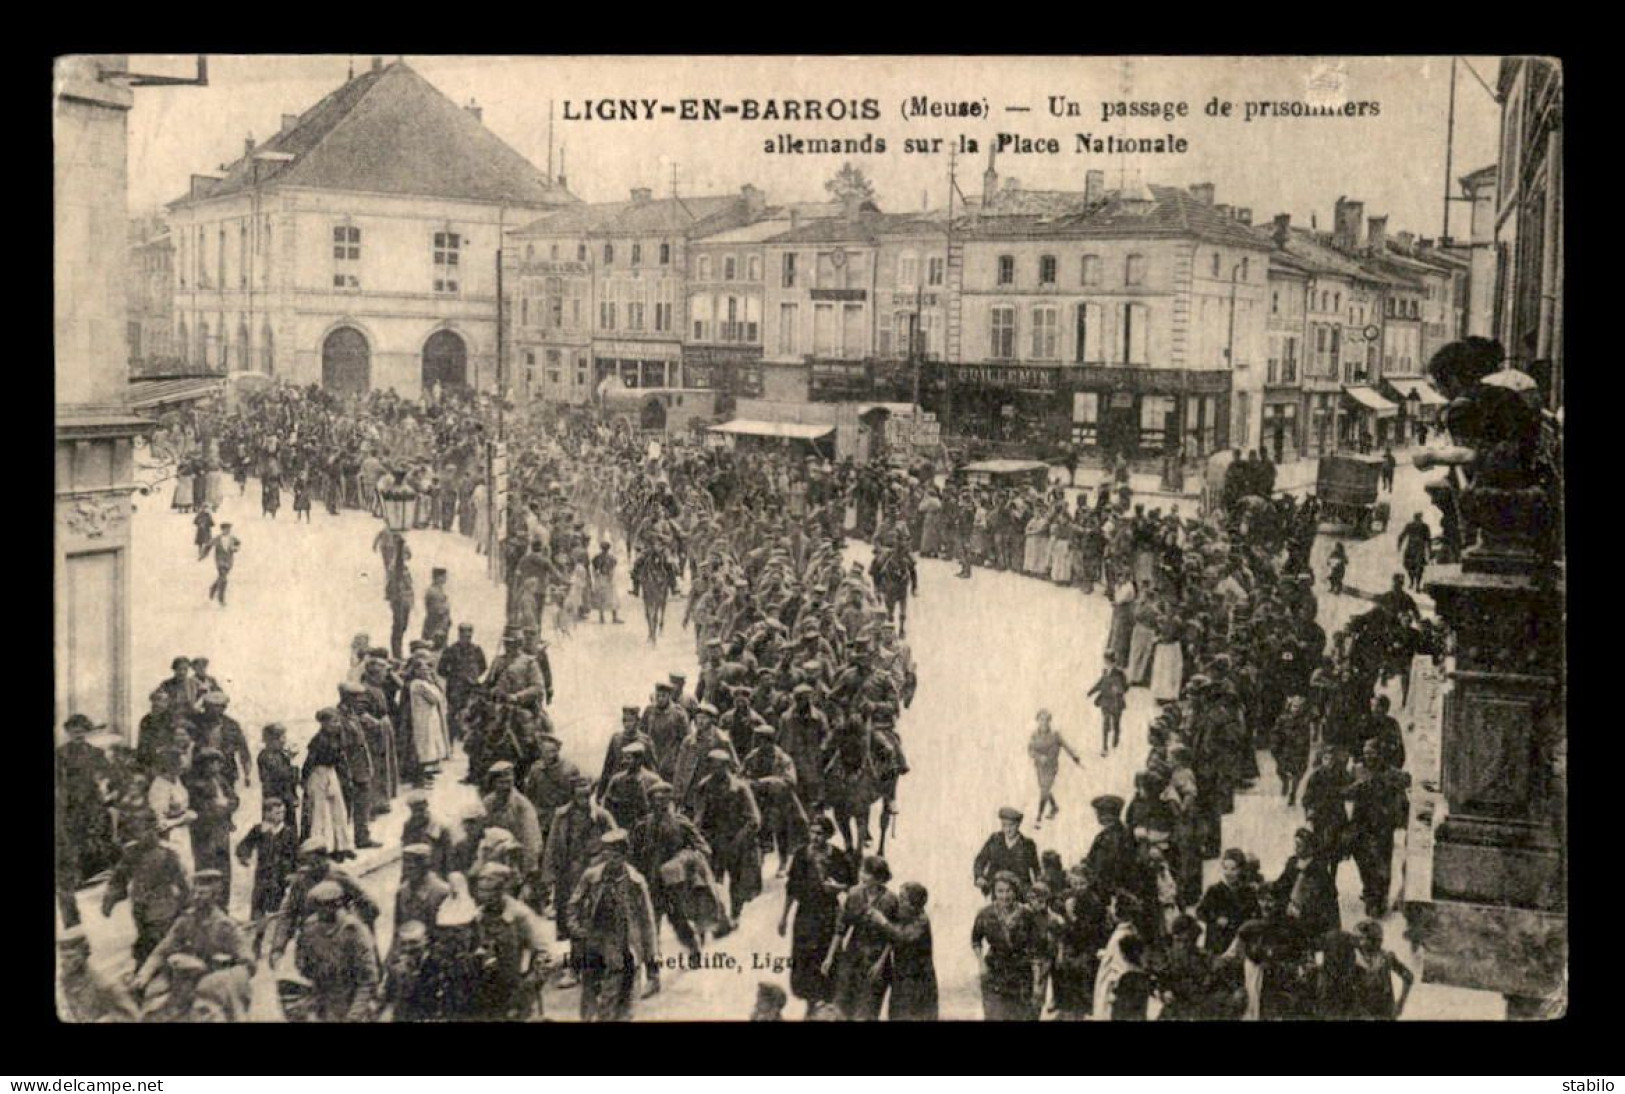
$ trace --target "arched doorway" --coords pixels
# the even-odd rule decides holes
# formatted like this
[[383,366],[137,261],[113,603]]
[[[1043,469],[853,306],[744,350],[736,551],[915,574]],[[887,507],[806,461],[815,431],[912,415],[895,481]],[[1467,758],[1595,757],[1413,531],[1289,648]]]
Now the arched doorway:
[[352,327],[339,327],[327,336],[322,345],[322,380],[324,388],[342,394],[365,393],[370,387],[370,348],[364,335]]
[[425,391],[431,390],[438,381],[443,387],[464,386],[467,382],[467,349],[463,339],[455,332],[448,330],[434,332],[424,345],[422,357],[422,384]]
[[656,395],[644,400],[641,408],[639,422],[639,428],[644,431],[666,431],[667,413],[666,408],[661,398]]

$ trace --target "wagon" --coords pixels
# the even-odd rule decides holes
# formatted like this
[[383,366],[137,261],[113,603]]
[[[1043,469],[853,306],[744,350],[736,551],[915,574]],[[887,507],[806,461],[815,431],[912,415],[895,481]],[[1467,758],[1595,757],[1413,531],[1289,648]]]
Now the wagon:
[[1377,501],[1383,461],[1376,457],[1349,455],[1330,455],[1319,458],[1315,493],[1320,505],[1322,519],[1352,527],[1357,535],[1364,537],[1386,529],[1389,517],[1389,505]]
[[1048,464],[1036,460],[996,459],[968,464],[958,470],[956,477],[962,482],[972,485],[1029,485],[1042,490],[1047,486],[1050,468]]

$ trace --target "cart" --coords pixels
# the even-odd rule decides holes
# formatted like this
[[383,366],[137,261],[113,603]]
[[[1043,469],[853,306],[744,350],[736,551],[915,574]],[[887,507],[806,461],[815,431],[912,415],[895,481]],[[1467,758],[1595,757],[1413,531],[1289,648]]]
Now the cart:
[[1330,455],[1319,458],[1315,493],[1320,505],[1322,519],[1351,527],[1361,539],[1387,529],[1390,506],[1377,500],[1383,461],[1377,457],[1353,455]]
[[955,476],[958,481],[974,486],[993,485],[1029,485],[1041,490],[1047,489],[1050,467],[1041,461],[1012,459],[996,459],[972,463],[958,469]]

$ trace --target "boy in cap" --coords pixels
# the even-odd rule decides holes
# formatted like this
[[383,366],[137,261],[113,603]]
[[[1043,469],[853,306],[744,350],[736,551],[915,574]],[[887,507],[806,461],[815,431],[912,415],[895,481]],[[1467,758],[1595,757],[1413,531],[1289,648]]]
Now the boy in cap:
[[1121,730],[1121,717],[1126,705],[1125,697],[1128,689],[1127,676],[1119,666],[1117,654],[1109,649],[1104,656],[1104,667],[1101,675],[1088,691],[1085,696],[1096,696],[1095,705],[1101,710],[1102,746],[1101,756],[1106,757],[1111,749],[1118,747]]
[[210,600],[218,600],[221,607],[225,608],[227,585],[236,556],[242,545],[240,540],[232,532],[232,522],[222,522],[219,527],[220,531],[210,542],[205,550],[205,558],[210,548],[214,553],[217,576],[209,591]]
[[293,761],[297,750],[286,744],[286,729],[281,723],[269,723],[262,730],[262,748],[256,760],[256,767],[260,775],[263,800],[279,799],[284,803],[286,820],[295,833],[297,842],[299,823],[300,770]]
[[235,851],[238,861],[246,867],[255,856],[250,918],[255,923],[254,946],[257,952],[266,930],[266,918],[281,906],[290,881],[298,866],[298,835],[290,818],[285,800],[277,797],[266,797],[262,805],[262,821],[254,826],[237,845]]
[[977,887],[985,894],[991,891],[992,880],[998,873],[1007,871],[1018,879],[1023,892],[1016,893],[1018,900],[1026,888],[1042,876],[1041,861],[1034,841],[1020,832],[1023,814],[1013,807],[1005,806],[998,810],[1000,830],[990,835],[977,855],[973,865],[973,876]]

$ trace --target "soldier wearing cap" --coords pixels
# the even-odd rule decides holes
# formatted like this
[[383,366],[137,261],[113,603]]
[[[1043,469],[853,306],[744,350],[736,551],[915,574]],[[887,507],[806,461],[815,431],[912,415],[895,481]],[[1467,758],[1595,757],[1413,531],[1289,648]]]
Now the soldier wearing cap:
[[90,943],[82,927],[72,927],[58,938],[59,976],[63,1002],[58,1013],[63,1020],[84,1023],[107,1022],[132,1022],[140,1020],[139,1009],[123,984],[104,975],[90,966]]
[[312,887],[307,895],[311,913],[301,923],[295,957],[297,970],[311,982],[317,1020],[332,1022],[370,1022],[377,999],[379,968],[375,942],[368,927],[346,905],[346,893],[336,881],[324,880]]
[[627,746],[636,743],[643,746],[647,755],[657,760],[660,754],[650,737],[645,733],[640,724],[642,713],[635,705],[623,705],[621,712],[621,728],[610,738],[597,784],[597,794],[601,801],[611,779],[624,768],[622,753]]
[[[426,790],[419,788],[408,792],[404,798],[409,811],[402,835],[402,845],[421,844],[429,848],[427,868],[445,881],[451,872],[452,851],[455,840],[454,834],[431,813],[429,796]],[[433,919],[425,919],[424,923],[431,923]],[[480,808],[483,817],[483,804]]]
[[174,848],[161,841],[156,826],[150,822],[141,825],[139,833],[125,843],[122,856],[114,868],[102,898],[101,909],[104,918],[109,917],[117,904],[128,897],[136,932],[132,953],[137,968],[143,964],[179,917],[190,900],[191,885],[181,858]]
[[648,882],[627,860],[628,835],[618,829],[605,833],[600,841],[604,857],[584,871],[572,892],[567,910],[573,936],[582,941],[582,969],[581,1018],[585,1021],[623,1021],[632,1018],[634,987],[639,966],[648,966],[651,970],[646,996],[658,991],[658,943]]
[[403,927],[414,921],[424,924],[433,923],[440,907],[453,893],[450,884],[431,869],[433,849],[426,843],[408,843],[402,848],[401,879],[395,896],[394,911],[395,937],[391,944],[392,951],[399,945]]
[[451,610],[446,590],[447,570],[442,567],[433,567],[431,573],[431,584],[425,593],[424,601],[425,615],[422,636],[437,651],[443,649],[447,642],[451,626]]
[[997,811],[1001,829],[989,837],[975,859],[973,873],[976,885],[985,893],[991,893],[992,879],[1002,871],[1008,871],[1019,880],[1022,892],[1042,875],[1042,868],[1035,842],[1020,832],[1023,814],[1013,807],[1005,806]]
[[1127,891],[1138,897],[1145,895],[1146,887],[1133,836],[1122,823],[1121,816],[1125,803],[1121,797],[1114,795],[1101,795],[1090,801],[1101,829],[1095,837],[1085,858],[1090,873],[1104,894],[1110,895],[1119,891]]
[[193,877],[190,903],[179,915],[136,973],[132,985],[138,991],[144,990],[165,964],[171,954],[182,953],[204,960],[215,954],[229,954],[234,962],[253,968],[254,958],[246,932],[220,907],[218,896],[222,871],[206,868],[197,871]]
[[192,721],[190,731],[196,748],[212,748],[221,753],[225,760],[225,773],[234,787],[240,774],[246,786],[252,787],[253,760],[245,736],[239,723],[225,714],[230,699],[223,693],[217,690],[202,695],[203,713]]
[[502,701],[524,707],[539,716],[551,700],[551,683],[545,679],[537,660],[523,649],[524,633],[518,628],[510,627],[504,634],[504,651],[494,660],[485,683]]
[[470,698],[487,672],[488,666],[485,651],[473,642],[474,625],[469,623],[463,623],[458,626],[458,640],[444,648],[440,654],[437,666],[438,675],[446,681],[446,692],[449,711],[449,728],[454,742],[462,738],[462,714]]
[[641,717],[641,729],[649,741],[656,768],[663,778],[669,779],[674,774],[677,751],[690,727],[689,713],[679,704],[674,701],[676,686],[673,681],[656,681],[652,704],[643,710]]
[[57,880],[60,906],[66,926],[78,925],[78,912],[71,896],[82,880],[106,869],[116,858],[110,809],[113,771],[106,754],[87,740],[90,733],[105,727],[95,725],[86,715],[75,713],[63,725],[69,739],[55,750],[57,860]]
[[714,850],[713,866],[719,880],[726,879],[729,885],[731,919],[737,922],[744,904],[762,891],[760,835],[763,815],[748,782],[738,775],[739,762],[732,752],[719,744],[707,753],[701,777],[692,788],[695,823]]
[[169,696],[171,711],[178,716],[188,717],[198,712],[200,697],[205,693],[193,675],[191,661],[188,657],[178,656],[172,659],[172,676],[158,686]]
[[413,920],[397,924],[395,942],[388,957],[379,994],[379,1021],[409,1023],[431,1021],[442,1016],[438,963],[432,959],[427,928],[424,922]]
[[516,791],[516,769],[509,761],[499,761],[490,768],[487,777],[488,792],[483,798],[487,827],[503,828],[512,833],[520,848],[520,871],[522,884],[533,885],[543,849],[540,825],[535,808],[527,798]]
[[699,953],[704,926],[694,921],[703,917],[691,914],[691,897],[698,889],[714,904],[704,912],[703,920],[722,921],[724,935],[730,929],[722,901],[717,898],[716,883],[709,862],[712,850],[692,821],[676,810],[673,787],[663,781],[650,786],[651,812],[629,831],[630,861],[649,883],[657,933],[662,917],[670,920],[680,944],[692,954]]
[[790,758],[794,764],[798,783],[798,794],[810,811],[816,811],[824,804],[823,749],[830,736],[829,718],[814,704],[815,687],[803,681],[792,688],[792,706],[780,716],[777,744]]
[[523,789],[524,794],[536,810],[544,847],[555,810],[571,801],[573,780],[580,770],[572,763],[561,757],[562,744],[556,736],[544,733],[538,737],[539,757],[527,774]]
[[474,972],[477,979],[472,998],[472,1012],[462,1017],[500,1021],[525,1020],[534,1013],[539,997],[539,986],[551,962],[539,917],[510,893],[514,882],[513,871],[503,863],[489,862],[478,867],[470,881],[477,912],[472,922]]
[[717,728],[717,708],[708,701],[702,701],[697,706],[693,725],[679,748],[674,770],[673,787],[679,807],[691,811],[694,803],[694,791],[708,754],[714,749],[721,747],[737,760],[731,740]]
[[282,904],[277,913],[272,933],[270,952],[273,960],[279,959],[313,910],[308,897],[312,889],[327,881],[339,886],[350,909],[370,930],[375,926],[379,911],[377,903],[341,868],[331,860],[328,846],[317,838],[308,838],[299,847],[299,869],[291,880]]
[[701,702],[710,701],[715,705],[716,693],[720,682],[723,660],[723,643],[720,638],[712,637],[705,640],[701,657],[702,664],[699,681],[695,691],[696,700]]
[[620,754],[621,770],[611,776],[603,791],[601,802],[614,818],[620,827],[628,829],[650,812],[649,790],[656,783],[662,781],[651,765],[650,749],[643,741],[634,741],[623,747]]
[[719,728],[732,743],[736,755],[744,756],[752,749],[755,726],[765,724],[765,720],[751,706],[752,692],[748,684],[732,688],[732,707],[718,718]]
[[300,771],[294,760],[297,750],[287,744],[286,728],[280,723],[270,723],[262,728],[262,748],[256,759],[256,766],[261,780],[262,800],[277,799],[283,801],[286,809],[286,822],[297,832],[300,823],[299,800]]
[[189,829],[194,868],[220,871],[221,881],[217,895],[222,910],[229,906],[231,883],[230,856],[234,814],[239,804],[238,796],[225,775],[225,757],[213,747],[199,747],[185,781],[191,807],[196,815]]
[[[347,778],[344,795],[353,828],[354,849],[367,849],[382,846],[371,838],[370,822],[376,808],[375,787],[382,768],[388,764],[386,749],[392,754],[393,734],[361,705],[368,691],[365,685],[346,682],[339,685],[340,703],[332,719],[338,724],[344,759],[343,775]],[[307,781],[312,771],[313,749],[306,759]],[[307,831],[318,832],[314,819]]]
[[776,847],[780,856],[776,877],[784,877],[794,848],[804,842],[807,829],[807,814],[798,796],[798,772],[793,759],[775,743],[777,732],[771,725],[762,722],[753,729],[755,745],[743,761],[743,777],[748,782],[762,812],[763,821],[760,836],[761,851],[764,856]]
[[672,700],[674,705],[682,709],[685,715],[691,720],[698,703],[697,698],[686,691],[686,674],[679,672],[671,672],[669,678],[673,693]]
[[587,776],[578,774],[572,784],[572,798],[569,804],[555,811],[546,848],[544,871],[546,885],[554,897],[558,939],[571,941],[571,956],[565,967],[562,987],[574,983],[581,968],[580,942],[571,931],[566,905],[579,879],[597,854],[601,836],[616,827],[613,817],[593,799],[593,783]]

